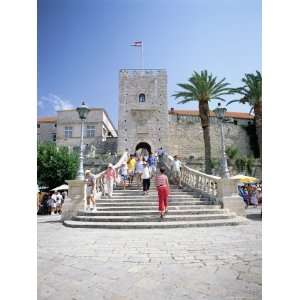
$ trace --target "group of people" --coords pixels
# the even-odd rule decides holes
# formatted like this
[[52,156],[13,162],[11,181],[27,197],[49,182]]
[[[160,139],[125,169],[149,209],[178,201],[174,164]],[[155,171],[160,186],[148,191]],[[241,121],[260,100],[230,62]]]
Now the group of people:
[[37,212],[40,215],[45,215],[49,214],[50,215],[61,214],[62,210],[62,207],[67,196],[67,192],[65,190],[61,193],[57,191],[50,193],[39,193],[40,197],[39,198]]
[[[113,189],[116,183],[120,184],[124,190],[135,181],[138,187],[143,189],[144,196],[149,195],[149,191],[151,182],[151,178],[155,178],[155,183],[158,194],[158,205],[161,219],[168,211],[169,182],[168,178],[165,174],[165,169],[161,167],[158,173],[157,168],[158,162],[163,158],[164,152],[161,147],[156,153],[144,154],[146,155],[131,154],[127,161],[123,162],[117,173],[112,164],[109,164],[100,179],[100,184],[99,186],[101,194],[105,197],[107,194],[110,199],[112,197]],[[85,179],[87,187],[86,194],[87,203],[86,210],[96,211],[96,183],[95,176],[88,169],[85,173]],[[172,170],[174,178],[179,187],[181,187],[180,177],[181,167],[181,163],[176,155],[172,166]]]
[[119,173],[121,180],[120,180],[124,190],[127,185],[132,185],[135,178],[136,183],[139,189],[142,185],[145,196],[149,193],[150,183],[151,178],[156,174],[158,160],[157,153],[148,155],[140,156],[136,154],[131,154],[128,160],[122,164],[121,169],[120,167]]
[[262,201],[262,186],[261,182],[260,184],[256,183],[258,184],[245,184],[241,186],[239,186],[239,193],[240,195],[243,199],[245,203],[246,208],[250,205],[254,205],[254,207],[257,207]]

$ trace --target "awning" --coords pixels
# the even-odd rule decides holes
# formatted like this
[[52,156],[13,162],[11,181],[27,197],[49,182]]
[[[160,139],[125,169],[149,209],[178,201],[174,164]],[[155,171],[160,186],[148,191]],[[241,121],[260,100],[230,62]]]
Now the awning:
[[254,183],[259,181],[260,180],[254,177],[247,176],[240,174],[230,177],[230,179],[238,179],[240,182],[245,183]]
[[63,184],[63,185],[57,187],[51,190],[52,191],[66,190],[70,189],[69,188],[67,184]]

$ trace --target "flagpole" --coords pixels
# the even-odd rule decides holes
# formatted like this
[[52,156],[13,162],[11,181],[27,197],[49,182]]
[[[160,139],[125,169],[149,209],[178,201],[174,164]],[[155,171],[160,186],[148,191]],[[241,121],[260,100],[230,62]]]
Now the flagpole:
[[143,51],[143,43],[142,41],[141,48],[141,64],[143,70],[144,68],[144,64]]

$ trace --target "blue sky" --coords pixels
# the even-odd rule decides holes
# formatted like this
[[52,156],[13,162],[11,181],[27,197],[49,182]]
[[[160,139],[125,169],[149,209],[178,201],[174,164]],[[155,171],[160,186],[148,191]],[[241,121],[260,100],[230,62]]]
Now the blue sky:
[[[181,109],[197,109],[196,103],[178,105],[171,95],[178,90],[176,83],[186,82],[194,70],[206,69],[220,79],[224,77],[234,86],[239,86],[243,74],[261,70],[261,0],[255,0],[78,0],[38,0],[38,116],[55,115],[55,109],[77,107],[83,99],[90,107],[104,107],[109,114],[115,125],[117,125],[118,103],[118,73],[120,68],[140,68],[139,48],[128,46],[133,41],[141,39],[144,43],[144,54],[145,68],[166,68],[168,73],[168,96],[169,106]],[[235,104],[228,109],[232,111],[249,111],[249,107],[245,105]],[[209,107],[214,108],[217,102],[212,102]]]

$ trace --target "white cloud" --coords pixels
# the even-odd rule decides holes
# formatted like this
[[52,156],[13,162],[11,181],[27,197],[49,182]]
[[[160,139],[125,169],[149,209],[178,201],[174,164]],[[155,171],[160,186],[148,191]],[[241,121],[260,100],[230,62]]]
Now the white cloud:
[[41,107],[43,107],[44,103],[46,102],[50,104],[55,111],[62,110],[73,109],[74,107],[70,101],[66,99],[62,99],[62,98],[54,94],[49,94],[46,96],[42,96],[38,102],[38,106]]

